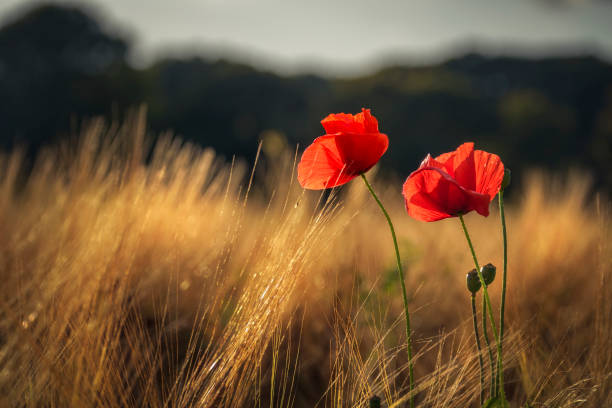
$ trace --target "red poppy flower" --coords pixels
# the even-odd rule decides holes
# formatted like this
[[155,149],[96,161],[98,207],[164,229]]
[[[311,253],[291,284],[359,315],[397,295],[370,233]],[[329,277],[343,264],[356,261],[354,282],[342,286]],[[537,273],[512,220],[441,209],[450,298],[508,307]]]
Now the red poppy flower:
[[435,158],[428,155],[417,170],[408,177],[403,187],[403,191],[407,212],[414,218],[428,222],[461,215],[474,210],[484,216],[489,216],[489,204],[499,191],[504,175],[504,166],[498,155],[479,150],[474,150],[474,143],[464,143],[453,152],[445,153]]
[[305,149],[298,167],[298,180],[303,188],[316,190],[330,188],[344,184],[368,170],[375,165],[388,148],[388,137],[378,131],[378,121],[371,114],[369,109],[363,109],[360,113],[354,115],[342,113],[329,115],[321,121],[326,134],[315,139],[313,143]]

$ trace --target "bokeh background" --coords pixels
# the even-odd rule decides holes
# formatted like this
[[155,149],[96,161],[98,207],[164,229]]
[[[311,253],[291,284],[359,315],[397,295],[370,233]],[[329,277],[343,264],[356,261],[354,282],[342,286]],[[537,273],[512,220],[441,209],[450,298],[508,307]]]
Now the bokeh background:
[[454,149],[459,143],[472,139],[478,147],[499,153],[517,177],[533,167],[555,170],[578,168],[591,174],[598,190],[611,190],[612,174],[612,2],[535,0],[505,1],[379,1],[293,2],[274,0],[187,0],[172,2],[157,0],[110,0],[43,3],[25,0],[3,0],[0,4],[0,144],[3,151],[25,145],[31,153],[62,138],[76,137],[82,120],[99,114],[111,120],[121,120],[130,107],[146,105],[151,136],[170,129],[183,138],[214,149],[229,159],[233,154],[252,161],[260,139],[268,140],[272,150],[306,144],[323,132],[318,121],[331,112],[354,112],[370,106],[393,146],[382,160],[382,170],[406,177],[427,153],[437,154]]
[[[302,190],[295,177],[295,153],[324,131],[318,122],[330,112],[355,112],[370,106],[392,146],[369,176],[395,223],[406,280],[414,340],[417,407],[479,407],[479,366],[464,275],[474,266],[456,218],[428,224],[406,217],[400,184],[428,152],[440,154],[468,141],[500,155],[514,176],[508,191],[508,296],[504,347],[505,389],[512,407],[612,408],[612,231],[610,199],[612,175],[612,1],[496,0],[363,1],[201,0],[103,0],[74,3],[0,0],[0,407],[316,407],[363,408],[373,393],[383,397],[383,407],[404,406],[408,398],[407,362],[402,317],[403,305],[388,227],[363,183],[352,182],[329,194]],[[473,213],[465,216],[480,262],[498,265],[498,279],[489,287],[495,312],[499,306],[503,260],[499,212],[494,201],[488,219]]]

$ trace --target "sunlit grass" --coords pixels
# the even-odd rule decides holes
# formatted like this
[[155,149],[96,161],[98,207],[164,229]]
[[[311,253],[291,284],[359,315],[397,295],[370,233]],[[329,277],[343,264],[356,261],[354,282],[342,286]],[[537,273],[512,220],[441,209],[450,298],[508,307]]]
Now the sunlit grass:
[[[363,407],[372,394],[380,395],[387,406],[403,406],[407,401],[408,377],[402,325],[402,301],[395,275],[392,248],[384,220],[362,184],[352,183],[330,196],[302,191],[294,180],[294,155],[264,148],[253,176],[244,163],[228,161],[165,135],[149,152],[142,115],[119,127],[93,122],[84,130],[79,143],[54,147],[40,154],[27,178],[23,157],[16,151],[0,155],[0,406],[80,406],[134,407],[242,406]],[[599,407],[612,405],[612,326],[609,202],[604,197],[588,195],[589,183],[584,177],[555,178],[539,174],[524,182],[514,180],[507,210],[509,236],[508,331],[505,348],[507,393],[514,406]],[[465,274],[473,265],[457,220],[426,224],[405,216],[399,184],[377,179],[377,187],[396,224],[407,278],[416,353],[417,407],[474,407],[479,395],[478,360],[472,338],[469,294],[465,286]],[[465,216],[481,261],[501,265],[501,236],[497,211],[493,207],[491,217]],[[495,309],[499,303],[500,279],[489,288]]]

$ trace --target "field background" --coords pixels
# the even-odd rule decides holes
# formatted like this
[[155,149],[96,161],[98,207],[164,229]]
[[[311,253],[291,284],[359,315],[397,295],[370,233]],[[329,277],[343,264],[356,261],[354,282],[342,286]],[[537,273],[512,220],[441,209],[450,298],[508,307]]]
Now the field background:
[[[323,132],[319,121],[329,114],[371,108],[391,146],[368,176],[394,219],[406,275],[414,339],[417,404],[419,408],[477,407],[479,375],[465,275],[473,265],[458,219],[423,224],[406,216],[401,193],[402,183],[428,153],[435,156],[468,141],[499,155],[514,176],[506,196],[509,239],[509,263],[505,367],[506,391],[513,407],[612,407],[612,250],[611,246],[612,128],[612,3],[600,1],[453,2],[341,2],[232,1],[94,0],[2,0],[0,10],[0,407],[365,407],[372,394],[381,396],[385,407],[406,407],[408,396],[403,309],[392,244],[385,220],[360,179],[328,192],[303,191],[297,183],[295,169],[302,150]],[[495,200],[488,218],[469,213],[466,218],[481,264],[497,264],[499,276],[490,289],[495,309],[500,299],[502,248],[499,214]],[[306,60],[293,60],[295,71],[282,71],[282,57],[258,52],[279,43]],[[139,60],[143,42],[164,37],[178,41]],[[249,48],[258,37],[257,60],[231,48],[231,44]],[[202,36],[216,44],[181,43]],[[410,45],[421,42],[423,55],[411,54]],[[442,44],[433,38],[442,33],[453,41]],[[143,21],[151,23],[149,31],[137,31]]]
[[[262,146],[256,166],[236,159],[233,163],[165,134],[154,143],[146,135],[146,117],[142,111],[120,125],[94,121],[85,126],[77,142],[61,144],[42,150],[32,163],[19,150],[0,155],[0,406],[154,406],[228,406],[365,407],[368,397],[377,393],[389,407],[406,403],[407,376],[401,298],[395,274],[391,240],[384,219],[358,179],[330,194],[303,191],[295,181],[295,153]],[[507,213],[509,237],[508,332],[505,348],[507,393],[514,407],[603,407],[612,405],[612,333],[610,204],[606,196],[592,192],[589,176],[572,173],[554,176],[538,172],[512,182]],[[396,223],[406,275],[415,342],[418,407],[473,407],[478,396],[478,371],[465,278],[472,262],[457,219],[425,224],[411,219],[404,213],[399,180],[375,176],[376,168],[369,175]],[[481,263],[491,262],[501,267],[501,235],[495,201],[488,219],[471,213],[466,218]],[[501,269],[490,290],[495,308],[499,299]]]

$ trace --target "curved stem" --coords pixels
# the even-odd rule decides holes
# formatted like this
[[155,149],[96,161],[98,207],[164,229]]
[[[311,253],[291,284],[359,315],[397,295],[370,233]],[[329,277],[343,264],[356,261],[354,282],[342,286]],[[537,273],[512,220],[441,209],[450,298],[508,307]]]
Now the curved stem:
[[471,302],[473,322],[474,329],[477,348],[478,352],[480,371],[480,405],[482,406],[484,403],[484,393],[485,395],[484,386],[484,366],[478,330],[477,314],[476,309],[475,298],[475,294],[471,294]]
[[495,395],[496,384],[494,374],[495,376],[495,365],[493,355],[491,348],[487,329],[486,320],[486,312],[487,308],[486,303],[483,296],[482,305],[482,313],[483,329],[483,333],[488,353],[491,373],[490,395],[493,396]]
[[365,174],[360,174],[365,183],[369,191],[382,211],[388,223],[393,240],[397,264],[398,277],[401,285],[403,298],[406,325],[407,349],[409,368],[409,379],[410,401],[410,408],[414,408],[414,397],[413,395],[414,385],[411,340],[411,335],[410,320],[408,306],[408,301],[404,277],[396,235],[392,222],[389,215],[368,181]]
[[498,199],[502,229],[503,245],[503,268],[502,289],[500,311],[499,345],[500,357],[498,363],[498,377],[496,380],[500,389],[503,390],[504,385],[503,374],[503,360],[501,355],[502,351],[505,324],[504,323],[506,293],[507,275],[507,234],[504,208],[503,193],[503,189],[501,189],[498,194]]
[[[473,246],[468,232],[462,215],[458,215],[467,241],[472,255],[479,279],[481,283],[486,304],[489,318],[491,326],[495,339],[497,350],[498,367],[500,365],[501,355],[501,350],[500,346],[499,337],[493,315],[492,310],[490,299],[488,294],[487,287],[484,281]],[[500,387],[500,395],[502,399],[502,402],[505,402],[505,394],[503,388],[504,387]]]

